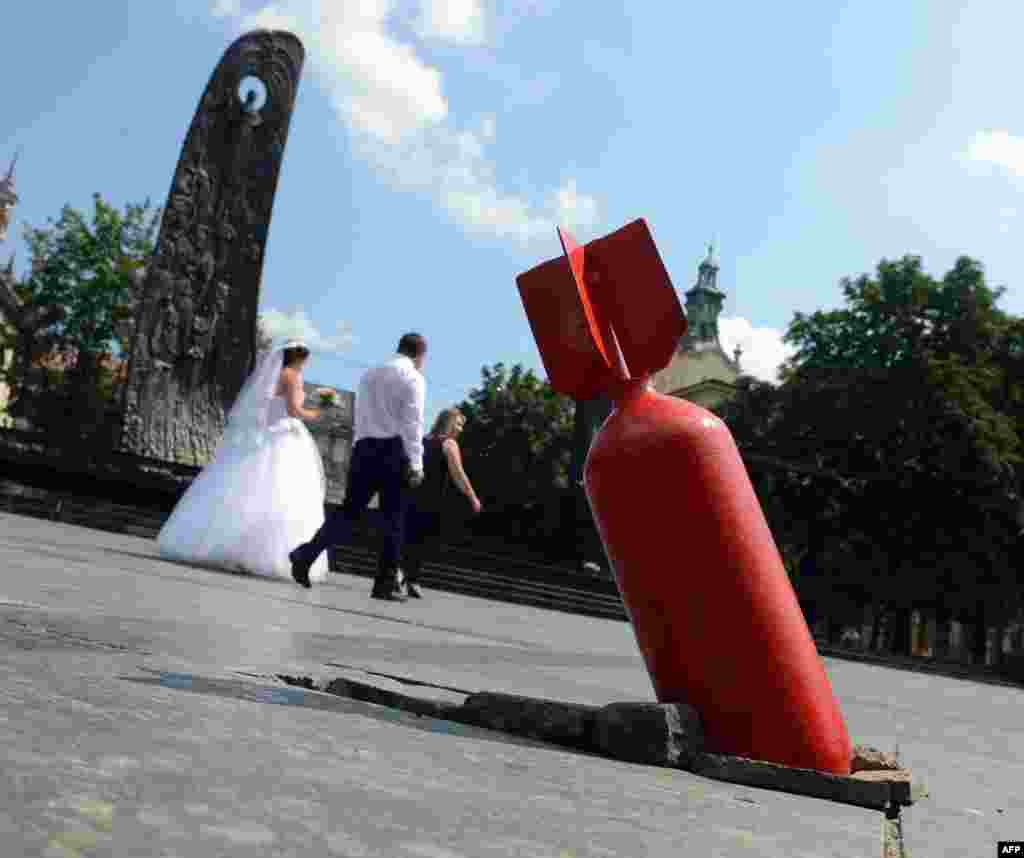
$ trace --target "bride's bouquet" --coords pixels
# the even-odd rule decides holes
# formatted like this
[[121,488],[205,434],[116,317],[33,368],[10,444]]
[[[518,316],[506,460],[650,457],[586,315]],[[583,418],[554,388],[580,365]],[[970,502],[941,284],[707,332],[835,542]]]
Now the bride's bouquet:
[[328,388],[318,388],[316,392],[322,407],[336,407],[340,401],[337,393],[335,390]]

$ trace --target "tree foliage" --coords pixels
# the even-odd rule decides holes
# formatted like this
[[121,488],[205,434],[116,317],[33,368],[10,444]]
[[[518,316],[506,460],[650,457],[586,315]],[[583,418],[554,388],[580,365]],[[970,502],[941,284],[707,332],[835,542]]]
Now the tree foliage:
[[32,258],[32,271],[18,286],[19,297],[28,305],[62,308],[62,318],[53,324],[53,332],[65,348],[74,348],[83,353],[96,354],[112,350],[116,345],[125,351],[130,343],[121,342],[124,321],[130,316],[136,282],[133,272],[143,265],[153,250],[160,214],[148,202],[126,205],[122,213],[96,193],[91,218],[69,205],[64,206],[58,219],[41,228],[26,228],[25,236]]
[[501,362],[482,368],[481,382],[459,406],[466,417],[466,427],[459,443],[480,487],[481,496],[493,501],[527,502],[545,494],[555,487],[565,487],[570,463],[574,405],[572,400],[554,391],[548,382],[518,364],[509,369]]
[[720,409],[745,453],[810,465],[810,471],[791,472],[750,462],[767,513],[802,598],[834,613],[855,617],[866,603],[904,613],[917,606],[934,613],[1004,619],[1021,604],[1015,554],[1018,549],[1024,389],[1022,322],[997,307],[1003,290],[990,288],[979,263],[963,256],[940,280],[925,274],[919,257],[908,256],[896,261],[882,261],[874,274],[842,280],[843,308],[795,316],[784,338],[797,349],[784,368],[780,386],[744,380],[735,399]]
[[3,307],[15,319],[12,347],[17,358],[6,369],[6,379],[17,396],[11,411],[51,437],[54,443],[75,445],[88,437],[108,446],[116,432],[110,413],[116,399],[120,368],[108,359],[116,349],[127,350],[134,325],[132,313],[140,283],[142,267],[152,251],[160,214],[147,203],[126,205],[120,212],[95,193],[90,217],[67,204],[57,219],[40,228],[29,227],[23,233],[31,255],[31,270],[23,279],[3,291]]
[[460,444],[465,464],[484,506],[484,515],[471,525],[475,540],[481,544],[491,539],[549,555],[560,524],[557,513],[567,492],[571,460],[574,401],[555,392],[547,381],[518,364],[509,369],[503,362],[482,368],[481,382],[459,406],[467,418]]

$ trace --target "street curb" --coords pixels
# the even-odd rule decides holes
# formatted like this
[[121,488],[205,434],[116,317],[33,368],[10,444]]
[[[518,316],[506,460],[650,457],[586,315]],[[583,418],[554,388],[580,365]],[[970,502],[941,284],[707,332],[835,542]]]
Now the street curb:
[[489,692],[468,695],[463,703],[450,711],[449,718],[474,726],[506,732],[581,750],[595,751],[593,738],[599,711],[597,706]]
[[897,802],[891,783],[883,779],[868,780],[854,776],[843,776],[807,769],[796,768],[741,757],[703,752],[697,755],[693,769],[694,773],[716,780],[819,798],[886,812],[910,801]]
[[[614,703],[604,707],[492,692],[467,693],[462,703],[445,703],[395,691],[349,678],[319,679],[278,675],[278,679],[288,684],[394,708],[415,714],[526,737],[624,762],[675,768],[719,781],[813,797],[884,812],[889,819],[897,818],[901,807],[912,805],[928,794],[925,788],[905,770],[861,771],[845,776],[705,751],[699,724],[691,707],[682,704]],[[635,706],[637,740],[621,744],[600,740],[599,724],[613,713],[616,724],[621,727],[623,714]],[[663,719],[650,719],[650,713],[665,712]],[[680,722],[691,725],[689,729],[679,729]]]

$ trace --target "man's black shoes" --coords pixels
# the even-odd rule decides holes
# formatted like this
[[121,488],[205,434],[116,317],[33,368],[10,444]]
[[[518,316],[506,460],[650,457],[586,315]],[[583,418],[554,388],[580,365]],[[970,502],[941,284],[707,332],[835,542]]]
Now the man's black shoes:
[[406,596],[398,589],[380,590],[374,589],[371,593],[371,598],[396,602],[403,603],[407,601]]
[[306,588],[311,588],[311,583],[309,577],[310,568],[312,564],[304,562],[298,549],[294,549],[289,555],[291,566],[292,577],[297,583]]
[[405,602],[407,599],[400,584],[393,582],[388,583],[375,583],[371,593],[371,598],[399,602]]
[[371,593],[371,598],[400,602],[404,602],[408,599],[405,594],[404,577],[403,572],[399,570],[378,572]]

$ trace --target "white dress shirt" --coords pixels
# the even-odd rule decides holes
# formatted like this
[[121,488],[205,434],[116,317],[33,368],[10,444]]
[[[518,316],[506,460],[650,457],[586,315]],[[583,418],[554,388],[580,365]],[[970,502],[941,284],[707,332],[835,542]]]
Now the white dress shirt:
[[423,426],[425,403],[425,380],[410,358],[403,355],[397,355],[389,361],[366,372],[361,378],[355,401],[354,443],[363,438],[378,438],[401,437],[407,455],[413,469],[422,472],[423,466]]

